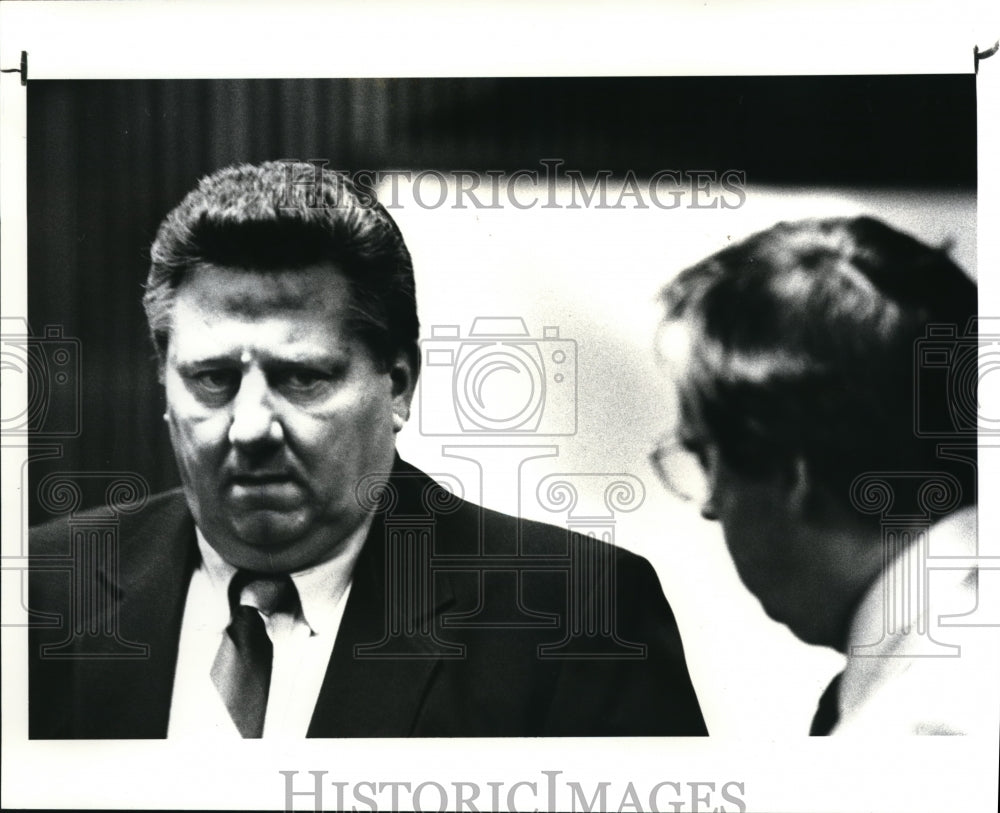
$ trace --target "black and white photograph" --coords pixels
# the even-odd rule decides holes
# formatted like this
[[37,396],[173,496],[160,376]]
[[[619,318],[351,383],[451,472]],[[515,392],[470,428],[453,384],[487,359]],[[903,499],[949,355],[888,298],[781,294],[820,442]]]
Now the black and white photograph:
[[[877,28],[857,34],[859,65],[718,61],[649,55],[643,64],[599,28],[668,22],[668,12],[583,13],[609,52],[591,65],[564,43],[518,61],[553,34],[497,12],[494,40],[471,11],[438,26],[387,2],[380,11],[302,3],[279,47],[265,28],[282,14],[255,4],[244,20],[168,10],[160,4],[8,3],[2,44],[3,138],[3,807],[384,810],[890,811],[995,810],[1000,729],[1000,566],[988,486],[996,470],[998,317],[986,107],[986,76],[1000,71],[987,30],[967,42],[942,27],[942,58],[881,68],[865,61]],[[98,58],[46,47],[28,23],[58,20],[64,37],[84,20],[123,21]],[[159,26],[220,47],[213,57],[165,57]],[[482,41],[442,58],[441,44],[475,29]]]

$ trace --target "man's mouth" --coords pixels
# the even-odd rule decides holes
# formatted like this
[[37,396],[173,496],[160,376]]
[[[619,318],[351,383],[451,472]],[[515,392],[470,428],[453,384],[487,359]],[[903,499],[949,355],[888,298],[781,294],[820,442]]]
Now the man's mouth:
[[234,474],[229,479],[229,495],[238,502],[249,505],[277,508],[288,507],[299,502],[302,494],[298,481],[291,472],[254,472]]
[[237,485],[249,487],[286,483],[295,481],[293,475],[288,472],[253,472],[251,473],[239,473],[231,475],[230,480],[233,485]]

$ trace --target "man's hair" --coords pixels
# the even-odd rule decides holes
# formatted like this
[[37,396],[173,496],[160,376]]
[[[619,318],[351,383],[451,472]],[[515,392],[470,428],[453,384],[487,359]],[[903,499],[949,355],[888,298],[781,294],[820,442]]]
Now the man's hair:
[[[931,324],[951,324],[960,340],[970,340],[966,331],[977,311],[977,287],[943,250],[931,247],[870,217],[783,222],[725,249],[681,273],[661,291],[666,323],[679,319],[690,326],[692,338],[688,365],[682,376],[682,401],[731,467],[749,476],[761,476],[801,456],[814,480],[846,503],[853,478],[870,471],[916,472],[950,470],[961,480],[963,504],[974,501],[974,470],[969,464],[952,467],[938,459],[935,441],[917,436],[915,411],[936,424],[950,420],[949,398],[962,397],[936,379],[937,386],[925,386],[916,367],[916,345]],[[975,445],[975,428],[956,428],[952,438]]]
[[277,161],[229,167],[205,177],[162,222],[151,248],[151,262],[143,303],[160,362],[164,361],[171,330],[174,293],[188,275],[201,264],[258,271],[295,270],[330,261],[347,279],[351,294],[348,327],[386,370],[401,351],[416,363],[418,329],[412,261],[401,234],[391,217],[369,192],[360,192],[346,176],[310,163]]

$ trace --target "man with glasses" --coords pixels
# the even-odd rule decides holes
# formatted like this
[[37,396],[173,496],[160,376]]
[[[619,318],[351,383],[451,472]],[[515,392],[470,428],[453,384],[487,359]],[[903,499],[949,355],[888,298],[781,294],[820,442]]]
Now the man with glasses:
[[[771,618],[785,624],[804,642],[835,648],[847,656],[846,668],[823,697],[810,733],[961,733],[995,726],[996,678],[990,634],[971,627],[939,627],[940,615],[970,613],[976,606],[976,423],[955,412],[956,402],[975,401],[977,286],[946,254],[869,217],[780,223],[683,271],[661,292],[665,312],[657,346],[678,398],[676,419],[651,456],[654,466],[673,493],[695,504],[704,518],[719,522],[739,576]],[[959,568],[928,576],[928,555],[957,557]]]

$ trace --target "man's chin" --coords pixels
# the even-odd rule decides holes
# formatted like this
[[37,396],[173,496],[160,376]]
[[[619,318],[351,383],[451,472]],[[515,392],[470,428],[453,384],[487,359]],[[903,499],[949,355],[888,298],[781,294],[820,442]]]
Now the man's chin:
[[218,516],[201,527],[207,541],[226,561],[238,568],[266,572],[296,572],[310,567],[327,558],[343,536],[337,528],[322,524],[316,514],[306,508],[294,511],[256,510]]
[[244,545],[255,549],[268,550],[280,549],[292,545],[305,535],[310,526],[309,518],[301,511],[256,510],[245,512],[230,522],[233,537]]
[[757,598],[764,612],[771,620],[788,627],[798,636],[798,633],[789,621],[789,613],[783,608],[771,603],[763,601]]
[[817,619],[804,614],[801,609],[797,612],[784,608],[769,607],[761,603],[766,615],[772,620],[786,627],[801,641],[811,646],[833,646],[827,639],[821,625],[817,623]]
[[202,530],[208,543],[228,562],[237,568],[267,572],[277,572],[298,569],[298,549],[304,546],[310,523],[309,518],[302,512],[257,511],[243,512],[237,517],[224,517],[208,523]]
[[300,524],[281,517],[241,517],[240,522],[222,532],[211,535],[204,534],[209,544],[232,566],[245,570],[255,570],[265,573],[291,573],[302,568],[303,548],[308,547]]

